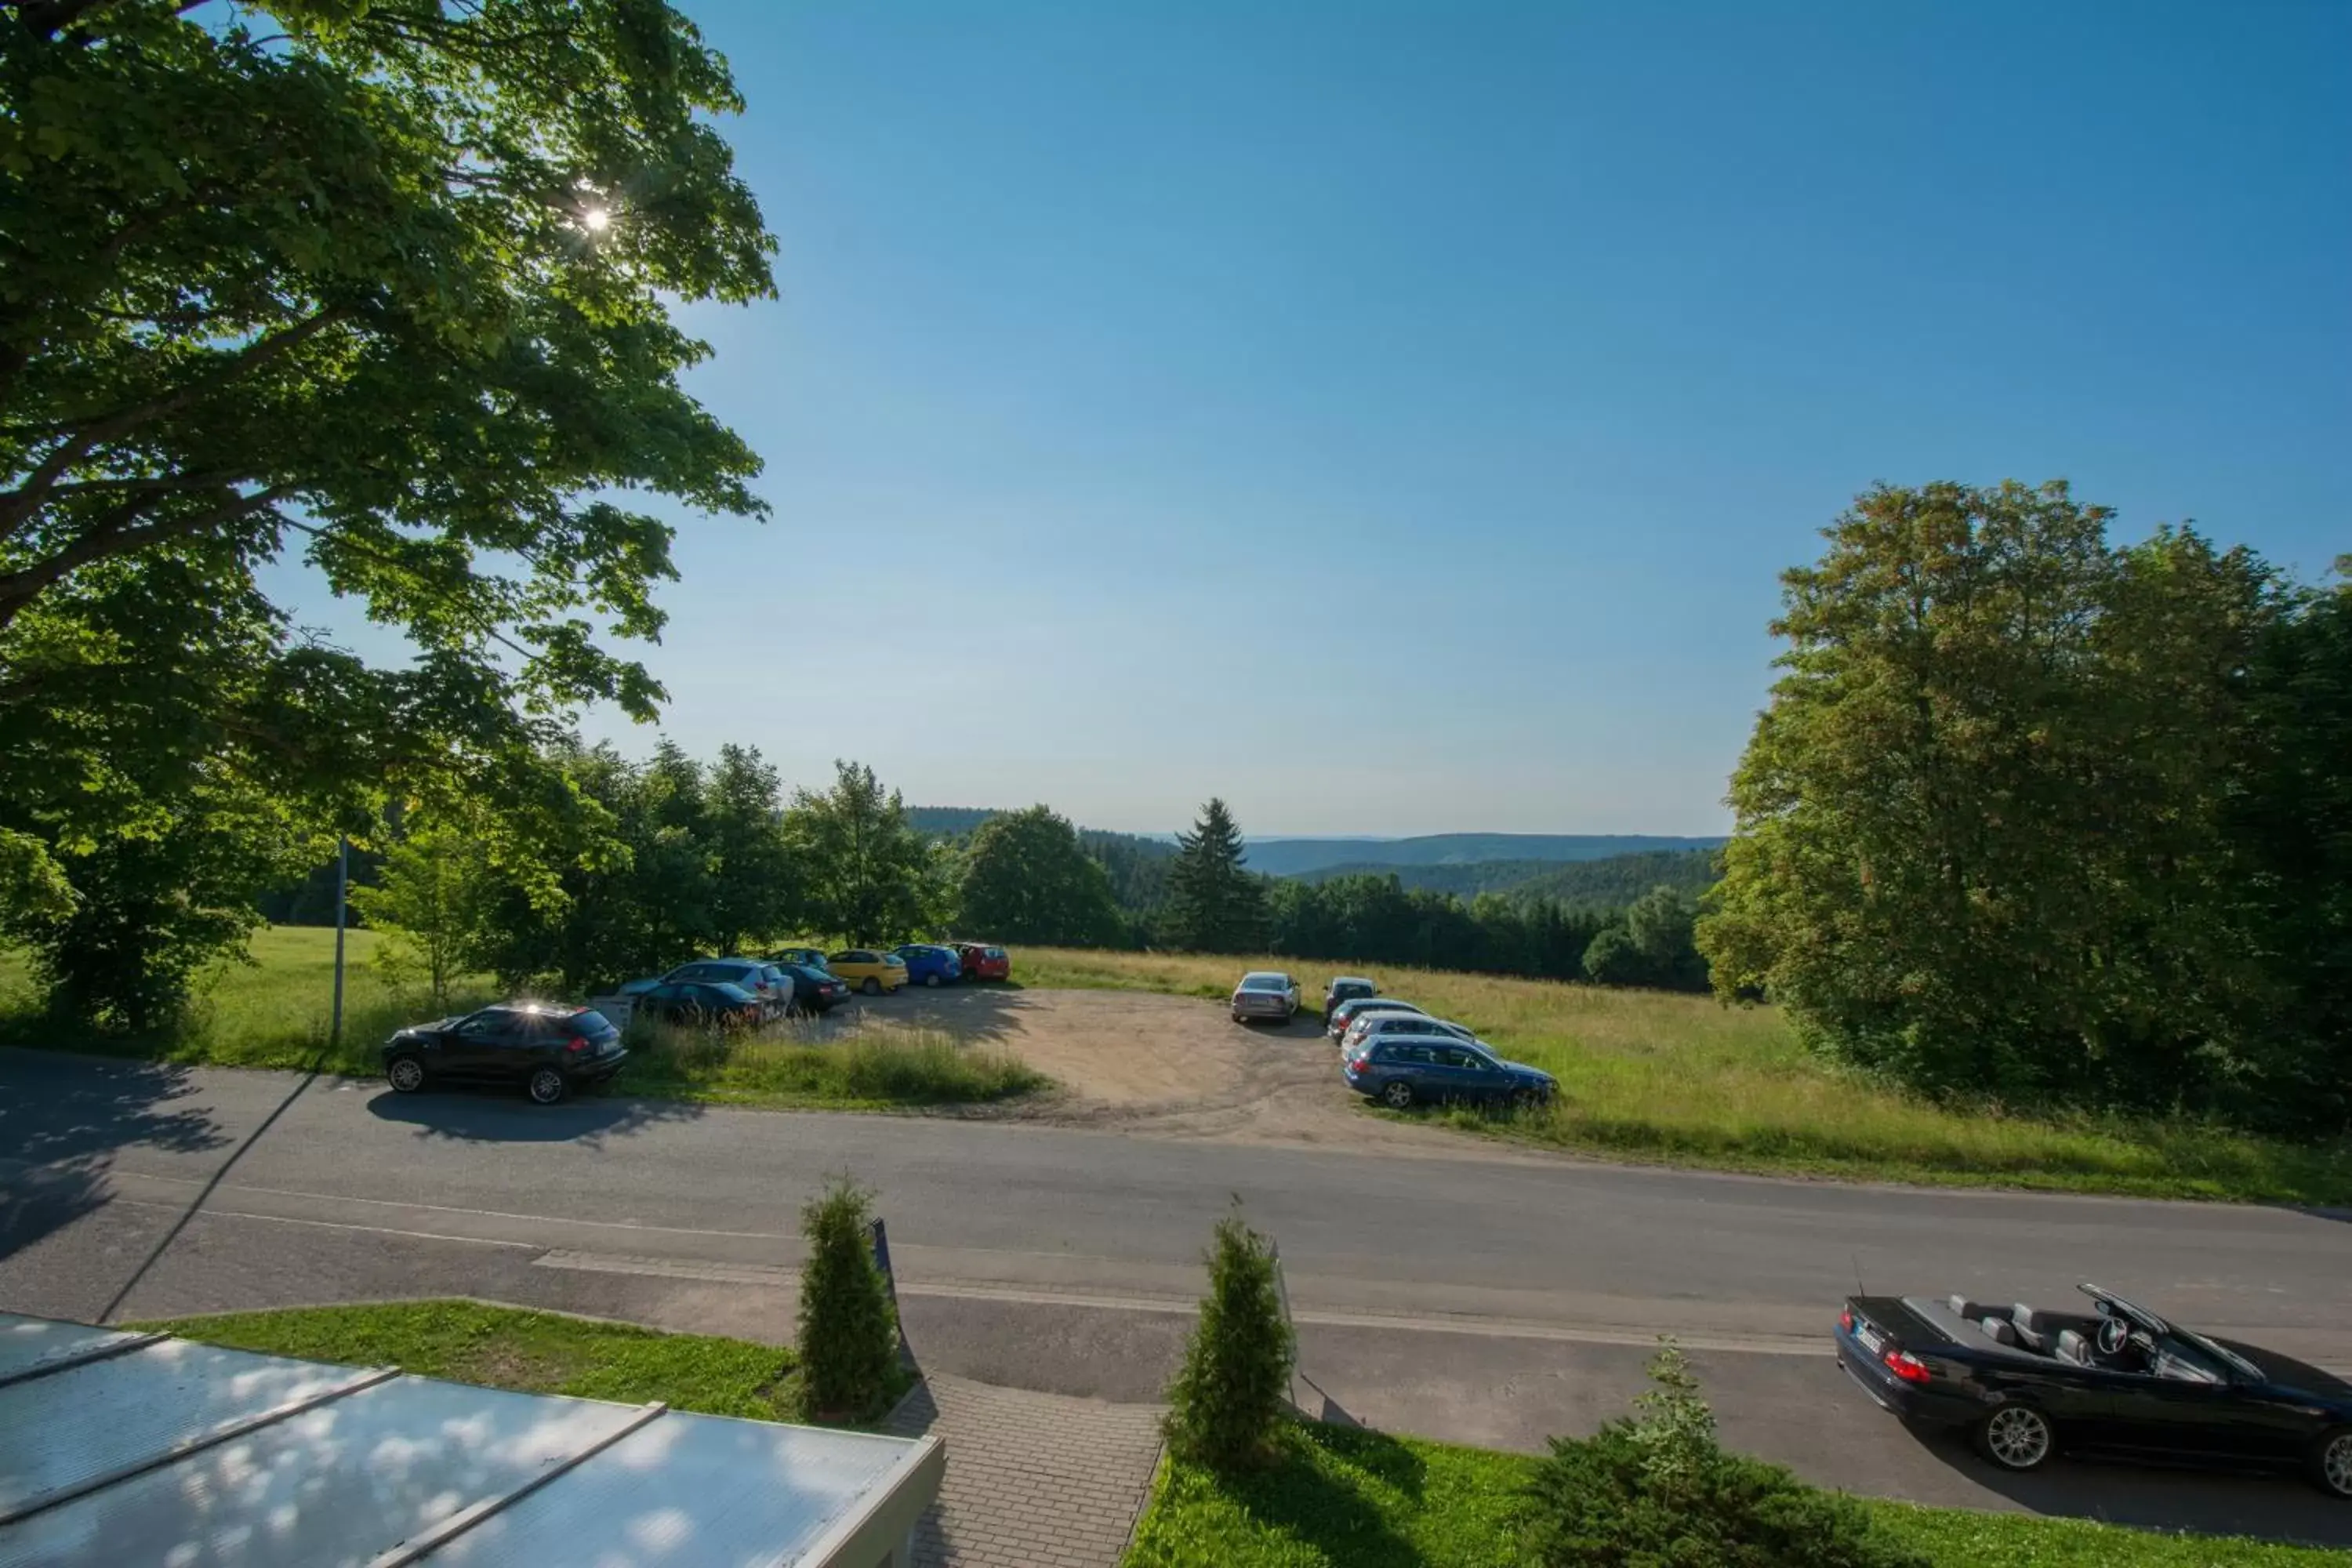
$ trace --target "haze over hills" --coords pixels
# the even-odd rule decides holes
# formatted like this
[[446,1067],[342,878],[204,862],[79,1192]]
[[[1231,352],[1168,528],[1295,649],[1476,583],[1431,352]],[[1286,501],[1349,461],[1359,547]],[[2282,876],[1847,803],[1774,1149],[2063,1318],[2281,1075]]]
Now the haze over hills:
[[1695,898],[1717,881],[1716,852],[1708,847],[1634,852],[1573,861],[1516,859],[1415,866],[1355,862],[1299,873],[1298,880],[1316,884],[1351,875],[1393,876],[1407,889],[1444,893],[1469,900],[1488,892],[1551,900],[1570,909],[1620,910],[1660,885]]
[[1715,848],[1724,842],[1723,837],[1629,835],[1538,835],[1458,833],[1391,839],[1270,837],[1247,839],[1246,863],[1252,869],[1276,876],[1296,876],[1343,867],[1358,869],[1466,865],[1491,861],[1575,862],[1654,852]]
[[[1247,867],[1263,874],[1318,880],[1352,873],[1398,873],[1408,887],[1474,894],[1541,882],[1555,869],[1584,862],[1626,860],[1626,874],[1657,872],[1655,881],[1703,887],[1699,868],[1725,840],[1719,837],[1458,833],[1391,838],[1280,836],[1245,839]],[[970,833],[999,812],[989,808],[909,806],[908,814],[918,830],[942,837]],[[1173,834],[1124,834],[1085,830],[1092,839],[1129,841],[1139,850],[1173,849]],[[1548,895],[1579,900],[1591,879],[1564,874]]]

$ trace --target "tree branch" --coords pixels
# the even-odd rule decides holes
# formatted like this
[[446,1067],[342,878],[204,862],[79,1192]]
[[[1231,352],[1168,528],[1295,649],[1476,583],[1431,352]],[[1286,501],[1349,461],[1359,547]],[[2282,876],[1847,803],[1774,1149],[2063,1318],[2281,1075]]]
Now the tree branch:
[[11,535],[50,498],[59,479],[100,445],[195,402],[211,392],[300,345],[320,331],[352,314],[347,308],[324,309],[278,331],[263,336],[239,350],[217,373],[161,396],[97,417],[66,437],[16,489],[0,493],[0,541]]
[[5,631],[16,616],[43,591],[81,566],[138,552],[170,540],[188,537],[275,504],[299,487],[282,483],[243,497],[233,497],[216,507],[140,527],[130,526],[151,502],[143,500],[128,502],[101,517],[90,529],[49,557],[20,570],[0,575],[0,631]]

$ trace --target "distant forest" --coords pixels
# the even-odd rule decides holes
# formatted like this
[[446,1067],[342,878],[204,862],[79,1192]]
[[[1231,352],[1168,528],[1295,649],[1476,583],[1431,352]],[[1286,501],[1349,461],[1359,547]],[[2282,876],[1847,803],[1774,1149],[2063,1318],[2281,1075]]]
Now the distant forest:
[[[1412,964],[1543,977],[1704,989],[1707,974],[1690,941],[1697,898],[1715,880],[1717,852],[1707,840],[1635,837],[1461,834],[1394,840],[1267,840],[1248,844],[1246,868],[1265,887],[1265,946],[1276,954],[1299,958]],[[1178,945],[1171,921],[1170,877],[1179,848],[1164,839],[1082,827],[1076,835],[1086,854],[1103,868],[1123,925],[1122,944],[1135,949]],[[961,807],[908,807],[909,825],[945,845],[960,847],[999,811]],[[1350,856],[1294,875],[1269,874],[1260,863],[1262,847],[1277,865]],[[1453,860],[1444,858],[1501,847],[1533,851],[1517,858]],[[1633,852],[1604,853],[1619,845],[1643,846]]]
[[1571,910],[1618,910],[1662,885],[1696,898],[1716,880],[1717,851],[1706,847],[1616,855],[1605,858],[1568,862],[1524,859],[1486,860],[1464,864],[1407,865],[1360,862],[1320,868],[1299,875],[1298,880],[1317,884],[1345,877],[1393,875],[1406,889],[1439,892],[1468,900],[1487,892],[1552,900]]

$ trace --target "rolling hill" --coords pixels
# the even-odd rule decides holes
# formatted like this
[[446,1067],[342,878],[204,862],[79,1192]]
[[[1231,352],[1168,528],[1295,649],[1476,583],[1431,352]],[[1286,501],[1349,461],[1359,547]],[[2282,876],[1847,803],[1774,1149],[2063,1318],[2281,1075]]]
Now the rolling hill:
[[1712,848],[1646,851],[1571,862],[1517,859],[1419,866],[1357,862],[1301,873],[1298,880],[1318,883],[1349,875],[1395,876],[1404,888],[1453,894],[1467,900],[1487,891],[1553,899],[1573,909],[1612,910],[1622,908],[1657,886],[1666,885],[1695,898],[1716,879]]
[[1718,837],[1473,834],[1437,835],[1393,839],[1359,838],[1264,838],[1247,840],[1246,862],[1251,869],[1276,876],[1297,876],[1344,866],[1360,868],[1464,866],[1484,862],[1521,861],[1552,865],[1656,852],[1711,849],[1724,841]]

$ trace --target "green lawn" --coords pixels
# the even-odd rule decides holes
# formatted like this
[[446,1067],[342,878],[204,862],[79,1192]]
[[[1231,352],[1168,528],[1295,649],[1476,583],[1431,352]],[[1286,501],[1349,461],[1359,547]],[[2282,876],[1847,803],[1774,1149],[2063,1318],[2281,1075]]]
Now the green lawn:
[[[2246,1201],[2336,1203],[2352,1202],[2352,1142],[2315,1147],[2278,1142],[2180,1121],[2058,1120],[1937,1105],[1843,1073],[1802,1050],[1776,1009],[1725,1006],[1705,997],[1381,966],[1351,966],[1393,993],[1467,1025],[1508,1056],[1550,1071],[1562,1086],[1559,1104],[1547,1111],[1495,1118],[1453,1113],[1465,1131],[1621,1158],[1763,1172],[1953,1185],[1988,1185]],[[1015,978],[1029,985],[1136,989],[1223,999],[1245,968],[1284,968],[1298,977],[1312,1006],[1335,965],[1277,958],[1225,958],[1025,948],[1014,952]]]
[[793,1353],[790,1350],[727,1338],[668,1333],[626,1325],[457,1300],[427,1300],[404,1303],[277,1310],[138,1324],[206,1342],[257,1352],[357,1365],[394,1364],[412,1373],[488,1386],[632,1403],[663,1400],[678,1410],[777,1421],[804,1421]]
[[[344,1028],[340,1045],[331,1045],[333,937],[331,931],[278,926],[258,931],[249,945],[250,963],[225,963],[205,975],[184,1024],[166,1036],[132,1040],[63,1036],[37,1015],[21,959],[0,953],[0,1042],[239,1067],[325,1068],[362,1077],[380,1072],[378,1047],[398,1026],[436,1016],[428,1000],[388,988],[370,962],[375,932],[348,932]],[[1050,1088],[1048,1080],[1002,1051],[963,1045],[945,1034],[874,1026],[848,1038],[788,1021],[751,1036],[710,1037],[672,1028],[643,1031],[631,1039],[632,1059],[614,1083],[614,1092],[731,1104],[868,1110],[1002,1100]],[[498,998],[487,976],[461,981],[446,1006],[460,1013]]]
[[[1123,1568],[1496,1568],[1517,1562],[1513,1521],[1518,1493],[1536,1462],[1529,1458],[1328,1426],[1299,1425],[1286,1436],[1285,1462],[1262,1473],[1225,1483],[1196,1467],[1166,1463]],[[1877,1528],[1941,1568],[2320,1568],[2344,1563],[2342,1552],[2231,1539],[2168,1535],[2082,1521],[1864,1501]]]

